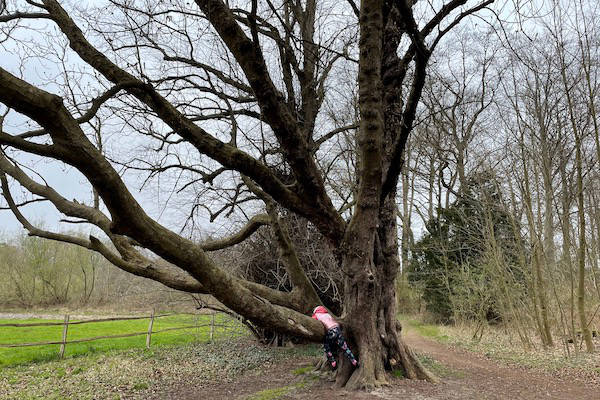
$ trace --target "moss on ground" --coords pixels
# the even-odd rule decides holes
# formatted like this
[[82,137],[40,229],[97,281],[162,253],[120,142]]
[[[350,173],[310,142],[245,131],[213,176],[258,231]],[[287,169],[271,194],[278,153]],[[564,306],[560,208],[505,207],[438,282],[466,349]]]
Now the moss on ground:
[[310,366],[304,366],[306,367],[301,367],[294,370],[293,373],[295,375],[301,375],[305,374],[314,370],[314,367]]
[[290,385],[282,387],[263,390],[256,393],[246,398],[246,400],[272,400],[277,399],[287,394],[291,391],[297,386],[293,385]]

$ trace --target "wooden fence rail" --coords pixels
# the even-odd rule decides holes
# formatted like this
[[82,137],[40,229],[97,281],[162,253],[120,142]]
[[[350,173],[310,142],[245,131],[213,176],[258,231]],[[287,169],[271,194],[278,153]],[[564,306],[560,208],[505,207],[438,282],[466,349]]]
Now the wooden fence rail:
[[[65,349],[67,344],[89,342],[104,339],[112,339],[129,337],[146,335],[146,348],[150,347],[152,335],[164,332],[205,327],[210,327],[210,341],[213,341],[215,327],[230,328],[232,325],[220,324],[215,322],[215,313],[212,313],[210,324],[199,324],[153,330],[153,327],[155,319],[175,315],[199,315],[191,313],[175,313],[155,315],[153,310],[150,316],[136,317],[120,317],[75,321],[71,322],[69,315],[65,315],[63,322],[51,323],[29,323],[21,324],[17,323],[13,324],[10,323],[0,324],[0,327],[18,327],[16,328],[47,326],[63,326],[62,337],[62,341],[55,341],[28,343],[20,343],[0,344],[0,348],[9,348],[26,347],[50,345],[61,345],[59,352],[59,357],[63,359]],[[132,320],[138,320],[141,319],[150,319],[147,332],[135,332],[124,334],[101,336],[79,339],[67,340],[68,326],[73,325],[111,321]]]
[[[114,321],[125,320],[132,320],[149,319],[149,316],[132,316],[130,317],[118,317],[108,318],[94,319],[78,321],[69,322],[69,325],[85,324],[89,323],[98,322]],[[64,325],[64,322],[46,322],[44,323],[8,323],[0,324],[0,327],[27,327],[50,326],[60,326]],[[169,313],[165,314],[155,315],[154,319],[155,318],[165,317],[169,316],[178,315],[199,315],[192,313]]]

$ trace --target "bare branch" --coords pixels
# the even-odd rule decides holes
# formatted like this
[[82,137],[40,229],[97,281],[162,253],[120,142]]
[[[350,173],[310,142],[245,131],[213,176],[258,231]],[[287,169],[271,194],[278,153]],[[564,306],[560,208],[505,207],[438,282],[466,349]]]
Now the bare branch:
[[[128,87],[133,86],[138,86],[139,84],[135,82],[124,83],[116,85],[106,91],[101,95],[91,101],[91,107],[80,117],[75,120],[80,124],[88,122],[95,116],[102,105],[120,91]],[[17,137],[23,138],[23,139],[40,136],[47,134],[47,132],[43,129],[32,131],[17,135]]]
[[[335,241],[341,240],[345,223],[336,212],[325,191],[322,179],[312,157],[307,157],[307,144],[296,131],[296,122],[280,101],[280,97],[267,75],[261,75],[252,69],[258,67],[266,72],[264,63],[256,62],[246,51],[246,46],[252,43],[243,33],[224,4],[218,0],[200,2],[206,8],[205,12],[219,23],[226,25],[221,27],[225,32],[225,42],[232,46],[232,51],[244,54],[242,66],[252,64],[246,74],[257,97],[268,105],[261,108],[274,131],[284,143],[288,154],[288,159],[303,183],[302,190],[293,191],[283,185],[266,166],[244,152],[215,138],[186,118],[151,86],[140,81],[113,63],[86,40],[81,31],[60,5],[54,0],[45,0],[44,3],[58,25],[68,38],[71,46],[80,57],[116,84],[126,82],[139,81],[139,87],[127,89],[130,93],[152,108],[165,123],[199,150],[229,168],[237,170],[249,176],[272,196],[287,207],[313,220],[326,236]],[[321,200],[308,203],[304,200],[315,196]]]
[[353,11],[353,12],[357,18],[360,18],[360,11],[358,7],[354,1],[355,0],[347,0],[348,3],[351,7]]
[[[284,151],[286,158],[294,172],[299,185],[300,196],[306,199],[316,197],[319,209],[312,215],[303,214],[315,222],[327,237],[335,241],[341,240],[343,235],[344,222],[336,212],[325,190],[323,180],[319,173],[316,163],[310,153],[308,143],[300,131],[297,121],[288,107],[281,94],[276,88],[272,81],[265,62],[262,53],[245,34],[236,21],[230,9],[220,0],[195,0],[208,17],[211,23],[231,51],[242,68],[256,96],[264,118],[268,122]],[[265,190],[264,186],[251,175],[246,174],[254,180]],[[321,222],[327,220],[327,225]]]
[[16,12],[11,14],[4,15],[0,15],[0,23],[7,22],[14,20],[23,19],[53,19],[50,15],[46,13],[34,13],[20,12]]
[[463,12],[459,15],[445,28],[439,33],[432,43],[430,47],[430,51],[433,51],[442,38],[452,29],[461,22],[464,18],[477,12],[485,8],[489,5],[495,2],[495,0],[487,0],[479,5],[469,9]]
[[[30,204],[47,201],[47,199],[39,198],[37,199],[28,200],[18,204],[16,204],[16,207],[19,208]],[[0,210],[9,210],[12,208],[8,207],[0,207]]]
[[206,251],[214,251],[223,249],[240,243],[252,235],[259,227],[271,224],[271,219],[268,215],[262,214],[253,216],[244,227],[238,232],[228,237],[221,239],[202,243],[201,248]]
[[356,124],[353,124],[337,128],[325,134],[315,141],[314,144],[313,151],[314,151],[318,150],[323,143],[328,140],[340,133],[355,129],[358,129],[359,125],[360,124],[354,123]]
[[87,240],[76,236],[52,232],[37,228],[28,221],[19,210],[13,199],[9,189],[8,183],[5,173],[0,173],[0,181],[2,188],[2,193],[8,204],[9,208],[17,219],[28,232],[29,236],[35,236],[55,241],[73,244],[99,253],[114,265],[127,272],[157,281],[167,286],[175,289],[193,293],[205,293],[205,291],[200,283],[187,274],[178,274],[160,267],[141,256],[127,261],[109,249],[99,240],[92,236]]

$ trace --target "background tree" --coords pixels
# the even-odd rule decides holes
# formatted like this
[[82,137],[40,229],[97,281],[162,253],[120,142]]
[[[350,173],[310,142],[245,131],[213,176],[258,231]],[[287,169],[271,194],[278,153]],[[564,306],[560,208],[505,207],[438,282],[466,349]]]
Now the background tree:
[[[426,104],[435,103],[428,98],[447,103],[439,112],[433,108],[424,115],[416,128],[421,134],[410,143],[412,159],[421,161],[411,164],[406,179],[414,182],[413,193],[409,195],[412,215],[418,216],[412,227],[416,237],[427,235],[426,222],[435,218],[438,209],[447,208],[458,199],[458,164],[449,130],[462,124],[451,123],[453,112],[465,122],[477,117],[475,142],[466,142],[465,173],[469,174],[478,171],[482,162],[492,165],[506,199],[515,238],[525,238],[517,253],[518,266],[527,279],[526,297],[500,296],[502,307],[511,320],[503,326],[517,332],[525,348],[539,343],[527,336],[537,334],[541,346],[552,346],[560,342],[566,354],[581,347],[585,338],[581,326],[597,327],[596,310],[598,299],[594,258],[590,243],[594,241],[596,229],[591,229],[594,204],[585,199],[596,192],[594,178],[598,163],[597,145],[595,141],[596,123],[598,47],[597,31],[590,21],[598,15],[598,3],[585,1],[576,2],[555,1],[539,4],[541,13],[524,23],[516,22],[513,29],[507,29],[491,39],[490,48],[495,49],[488,64],[487,77],[493,77],[492,93],[472,84],[468,87],[473,95],[454,100],[451,93],[459,93],[464,86],[456,69],[444,65],[435,69],[436,79],[426,85]],[[494,246],[478,267],[489,272],[503,260]],[[477,116],[469,99],[480,98],[487,92],[491,97],[489,106]],[[501,289],[506,281],[494,273],[495,286]],[[493,232],[487,232],[483,242],[494,244]],[[458,46],[458,54],[467,54],[464,62],[468,66],[472,58]],[[458,304],[451,304],[454,316],[460,315]],[[444,252],[448,248],[441,242],[435,251]],[[583,179],[577,188],[578,164]],[[486,43],[489,37],[482,35],[476,43]],[[578,305],[578,298],[584,298],[583,308]],[[442,90],[442,95],[435,96],[435,90]],[[578,163],[577,146],[581,156]]]

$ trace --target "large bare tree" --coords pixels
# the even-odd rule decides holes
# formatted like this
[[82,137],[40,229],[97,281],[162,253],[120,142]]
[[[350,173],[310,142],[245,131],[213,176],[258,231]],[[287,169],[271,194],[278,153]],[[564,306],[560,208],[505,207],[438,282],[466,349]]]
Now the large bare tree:
[[[84,32],[81,27],[85,20],[56,0],[28,1],[10,3],[8,11],[0,17],[4,42],[18,42],[12,31],[33,19],[47,22],[34,24],[43,43],[42,29],[56,33],[70,47],[54,57],[60,64],[75,53],[103,92],[91,100],[81,98],[75,89],[86,85],[67,72],[60,96],[0,67],[0,100],[8,110],[23,115],[40,126],[32,131],[0,132],[0,170],[4,197],[12,211],[31,235],[73,243],[99,252],[119,268],[184,291],[211,294],[234,311],[261,326],[319,342],[324,336],[323,326],[306,315],[320,301],[297,256],[278,212],[282,207],[307,219],[328,241],[345,276],[341,322],[361,361],[358,370],[343,362],[337,375],[337,385],[354,388],[385,384],[388,370],[400,369],[409,378],[436,379],[424,369],[399,336],[394,283],[399,268],[396,208],[396,192],[406,141],[412,129],[431,54],[442,38],[466,17],[485,8],[495,0],[456,0],[421,2],[417,0],[363,0],[359,6],[352,0],[342,4],[307,1],[224,2],[220,0],[197,0],[192,4],[174,1],[108,1],[104,12],[85,16],[91,26]],[[157,174],[175,168],[208,184],[216,180],[227,186],[232,208],[244,198],[264,201],[267,213],[254,216],[240,232],[219,240],[200,244],[172,231],[154,220],[130,192],[114,161],[105,154],[102,137],[116,119],[140,137],[160,143],[154,151],[178,162],[156,162],[147,152],[127,165]],[[208,255],[210,251],[241,241],[263,224],[272,225],[294,290],[283,292],[235,277]],[[92,206],[69,200],[53,188],[32,178],[18,163],[18,154],[28,153],[65,163],[83,174],[98,197]],[[66,217],[96,225],[112,243],[91,236],[84,239],[35,227],[22,215],[9,190],[15,182],[34,196],[48,200]],[[334,187],[332,172],[342,156],[331,158],[329,140],[355,130],[354,143],[343,150],[353,152],[352,187]],[[343,119],[335,107],[323,107],[336,103],[330,87],[343,88],[341,72],[346,70],[358,87],[358,117]],[[175,271],[152,261],[141,249],[148,249],[179,268]],[[354,66],[330,76],[338,61]],[[183,145],[189,157],[185,158],[183,152],[159,153]],[[148,54],[160,54],[161,62],[150,65]],[[327,119],[330,130],[317,129]],[[358,43],[352,41],[358,25]],[[253,123],[261,129],[248,129]]]

